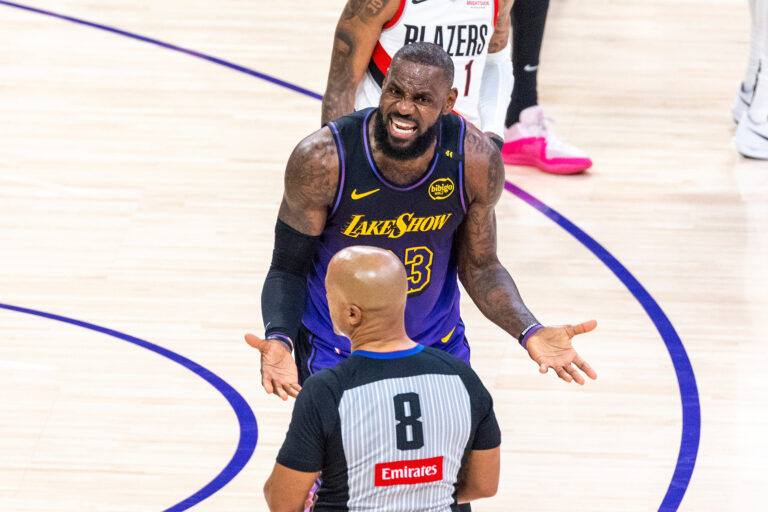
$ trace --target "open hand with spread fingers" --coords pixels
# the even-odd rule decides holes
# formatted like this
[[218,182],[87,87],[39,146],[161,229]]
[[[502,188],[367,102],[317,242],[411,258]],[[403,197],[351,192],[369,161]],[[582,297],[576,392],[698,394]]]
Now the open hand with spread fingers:
[[251,346],[259,350],[261,354],[261,365],[262,385],[268,394],[277,394],[284,402],[290,396],[295,398],[302,388],[298,383],[298,377],[296,365],[290,353],[283,344],[275,340],[264,340],[248,332],[245,336],[245,341]]
[[554,369],[559,377],[567,382],[575,381],[582,386],[586,381],[579,371],[580,370],[593,380],[597,378],[595,370],[585,361],[581,358],[573,347],[571,340],[576,335],[586,333],[595,329],[597,325],[596,319],[574,325],[568,325],[542,328],[537,331],[527,340],[526,347],[530,357],[539,364],[539,370],[543,375],[550,368]]

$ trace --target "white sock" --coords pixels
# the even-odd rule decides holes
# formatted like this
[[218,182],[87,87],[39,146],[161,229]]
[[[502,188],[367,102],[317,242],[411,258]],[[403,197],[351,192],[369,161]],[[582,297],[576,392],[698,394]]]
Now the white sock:
[[765,35],[764,37],[765,20],[759,16],[757,3],[764,4],[766,0],[749,0],[751,20],[749,56],[745,76],[742,87],[745,92],[749,92],[753,90],[757,76]]
[[745,87],[751,88],[755,86],[755,91],[749,111],[749,114],[753,121],[760,122],[764,122],[768,121],[768,0],[750,0],[754,3],[753,15],[753,28],[757,25],[757,29],[760,35],[760,40],[762,44],[751,44],[750,56],[751,55],[753,46],[758,46],[759,56],[759,71],[757,74],[757,80],[751,84],[745,82]]

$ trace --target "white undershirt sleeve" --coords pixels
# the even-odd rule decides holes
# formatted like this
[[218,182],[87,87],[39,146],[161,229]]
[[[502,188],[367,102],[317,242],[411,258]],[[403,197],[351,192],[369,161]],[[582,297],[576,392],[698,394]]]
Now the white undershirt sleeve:
[[499,52],[489,53],[487,57],[480,87],[478,108],[482,131],[491,132],[503,139],[504,135],[506,109],[510,100],[513,83],[513,78],[511,56],[511,45],[508,41],[507,46]]

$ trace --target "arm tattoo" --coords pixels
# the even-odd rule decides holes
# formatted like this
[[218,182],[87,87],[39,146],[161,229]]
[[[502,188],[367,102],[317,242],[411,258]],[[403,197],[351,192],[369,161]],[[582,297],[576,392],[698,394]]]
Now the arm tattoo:
[[347,4],[342,14],[342,19],[348,20],[357,17],[364,21],[366,21],[379,15],[389,3],[391,0],[350,0]]
[[486,152],[489,158],[489,162],[487,186],[487,197],[492,200],[494,205],[501,195],[505,180],[505,169],[500,152],[496,146],[491,143],[491,148],[486,142]]
[[326,89],[323,99],[321,120],[323,124],[354,111],[354,101],[357,85],[356,80],[360,80],[361,65],[368,65],[359,61],[371,57],[360,53],[362,45],[367,52],[367,42],[372,31],[384,25],[385,20],[380,19],[386,16],[386,11],[393,0],[348,0],[336,28],[334,43]]
[[496,257],[496,226],[495,217],[491,211],[490,217],[484,212],[472,212],[465,218],[461,240],[462,246],[459,251],[459,278],[478,309],[490,320],[517,339],[525,327],[536,321],[535,317],[526,306],[511,276]]
[[470,130],[467,131],[465,139],[465,150],[468,154],[472,153],[476,155],[485,155],[488,151],[488,144],[487,137],[477,130]]
[[[469,130],[465,138],[465,152],[472,155],[473,160],[476,158],[488,163],[487,164],[487,175],[483,174],[485,185],[485,202],[491,204],[495,204],[501,194],[504,182],[505,170],[499,149],[488,137],[477,130]],[[483,169],[484,174],[486,169]]]
[[517,338],[525,327],[535,321],[535,317],[526,307],[512,278],[497,258],[496,249],[496,222],[494,207],[502,192],[504,181],[504,167],[500,153],[493,143],[479,133],[469,131],[465,140],[466,153],[473,163],[472,172],[481,171],[473,176],[474,197],[459,232],[459,278],[473,301],[484,315],[514,337]]
[[325,222],[325,215],[335,196],[338,183],[339,159],[335,143],[330,135],[326,137],[319,132],[301,142],[290,157],[285,174],[285,189],[283,202],[280,209],[279,218],[297,230],[307,234],[319,234]]
[[326,91],[322,100],[322,109],[321,122],[324,124],[340,117],[351,113],[354,109],[354,101],[355,89],[352,83],[354,79],[352,71],[352,61],[356,48],[354,37],[349,31],[339,26],[336,31]]
[[511,22],[510,18],[511,2],[503,2],[499,9],[495,29],[490,41],[488,49],[488,53],[495,53],[500,51],[507,47]]

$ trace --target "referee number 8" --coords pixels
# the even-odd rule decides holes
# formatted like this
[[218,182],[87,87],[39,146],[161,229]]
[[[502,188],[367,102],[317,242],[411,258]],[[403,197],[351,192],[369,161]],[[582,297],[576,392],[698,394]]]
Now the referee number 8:
[[418,393],[407,393],[399,394],[393,397],[394,402],[395,416],[397,421],[396,428],[397,449],[401,450],[413,450],[422,448],[424,445],[422,422],[418,420],[421,416],[419,397]]

